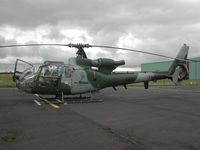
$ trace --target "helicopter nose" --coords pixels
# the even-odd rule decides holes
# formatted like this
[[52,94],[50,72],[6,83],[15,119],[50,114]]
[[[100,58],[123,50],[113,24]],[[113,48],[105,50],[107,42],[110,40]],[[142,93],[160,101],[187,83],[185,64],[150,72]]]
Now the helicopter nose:
[[17,80],[16,83],[16,87],[21,90],[26,92],[31,93],[33,91],[33,87],[34,83],[33,85],[33,79],[30,79],[28,80],[21,81]]

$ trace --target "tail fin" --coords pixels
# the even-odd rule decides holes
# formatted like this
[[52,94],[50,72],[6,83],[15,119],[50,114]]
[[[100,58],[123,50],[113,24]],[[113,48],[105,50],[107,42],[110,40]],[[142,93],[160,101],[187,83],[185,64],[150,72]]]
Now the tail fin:
[[181,48],[175,59],[170,67],[168,71],[170,76],[171,76],[172,79],[175,84],[175,85],[179,85],[181,81],[187,78],[188,73],[187,64],[186,66],[187,61],[186,60],[188,55],[189,45],[188,47],[185,43]]

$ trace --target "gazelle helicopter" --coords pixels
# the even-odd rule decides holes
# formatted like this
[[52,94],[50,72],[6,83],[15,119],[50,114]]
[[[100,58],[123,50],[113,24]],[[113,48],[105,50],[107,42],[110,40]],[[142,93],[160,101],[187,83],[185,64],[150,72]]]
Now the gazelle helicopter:
[[[185,43],[181,48],[179,52],[175,58],[153,53],[136,50],[125,48],[114,47],[108,46],[103,46],[84,44],[28,44],[24,45],[14,45],[0,46],[0,48],[12,47],[29,46],[61,46],[74,47],[78,49],[77,53],[77,57],[69,59],[68,64],[64,64],[64,62],[56,61],[46,61],[40,66],[38,70],[34,70],[34,66],[30,63],[19,59],[16,60],[14,72],[13,79],[16,83],[17,88],[21,90],[29,93],[33,93],[51,95],[56,95],[56,97],[62,97],[62,101],[64,95],[72,95],[88,93],[95,92],[107,87],[113,87],[115,91],[117,86],[122,85],[126,88],[127,84],[142,82],[144,82],[145,89],[148,89],[148,81],[156,81],[162,79],[170,79],[176,84],[174,85],[179,85],[182,80],[187,79],[188,71],[186,63],[189,59],[187,58],[189,47]],[[90,48],[92,47],[107,48],[124,50],[129,51],[143,53],[173,59],[175,59],[169,69],[165,71],[143,72],[137,72],[115,73],[112,71],[119,66],[125,64],[125,60],[116,61],[111,59],[101,58],[95,60],[89,59],[84,51],[84,48]],[[26,70],[22,71],[18,71],[18,62],[25,64],[29,66]]]

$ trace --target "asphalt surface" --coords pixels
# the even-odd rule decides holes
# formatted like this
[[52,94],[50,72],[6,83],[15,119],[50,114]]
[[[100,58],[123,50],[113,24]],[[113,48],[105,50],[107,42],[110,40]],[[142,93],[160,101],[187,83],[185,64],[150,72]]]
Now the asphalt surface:
[[[147,91],[141,87],[124,89],[125,88],[118,88],[117,92],[110,88],[102,90],[98,97],[105,102],[97,103],[73,104],[61,105],[60,109],[56,109],[45,103],[40,106],[34,102],[35,98],[39,101],[35,96],[18,92],[16,89],[0,89],[0,150],[76,150],[147,150],[151,149],[156,150],[200,150],[200,86],[192,87],[151,87]],[[12,136],[16,138],[11,142],[7,142],[2,139],[6,136]]]

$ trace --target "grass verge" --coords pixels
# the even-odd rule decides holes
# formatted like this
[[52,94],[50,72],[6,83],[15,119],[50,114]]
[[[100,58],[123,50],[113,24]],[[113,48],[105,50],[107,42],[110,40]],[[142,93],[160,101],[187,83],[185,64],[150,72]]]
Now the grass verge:
[[15,139],[17,138],[14,136],[5,136],[1,138],[3,139],[3,140],[7,142],[11,142]]
[[12,76],[14,75],[0,75],[0,87],[7,88],[12,87],[16,87],[15,82],[13,82]]

